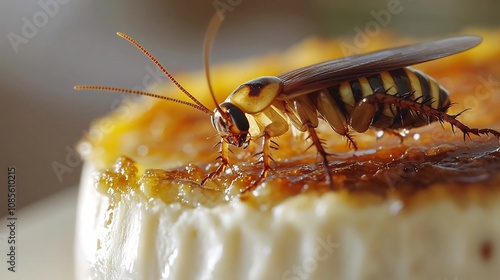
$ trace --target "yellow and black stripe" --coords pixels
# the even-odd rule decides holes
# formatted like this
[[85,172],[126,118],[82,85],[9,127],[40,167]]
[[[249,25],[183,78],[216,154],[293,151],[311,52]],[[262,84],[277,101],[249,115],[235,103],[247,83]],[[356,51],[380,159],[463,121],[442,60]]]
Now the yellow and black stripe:
[[[328,88],[329,93],[342,113],[349,117],[350,113],[354,106],[366,97],[376,92],[388,94],[400,97],[430,106],[435,109],[445,112],[451,103],[448,93],[432,78],[419,71],[409,68],[400,68],[394,70],[381,72],[377,74],[365,77],[361,77],[355,80],[347,81]],[[424,125],[437,120],[416,112],[412,112],[407,109],[401,109],[393,105],[379,105],[370,127],[378,129],[399,129],[417,127]]]

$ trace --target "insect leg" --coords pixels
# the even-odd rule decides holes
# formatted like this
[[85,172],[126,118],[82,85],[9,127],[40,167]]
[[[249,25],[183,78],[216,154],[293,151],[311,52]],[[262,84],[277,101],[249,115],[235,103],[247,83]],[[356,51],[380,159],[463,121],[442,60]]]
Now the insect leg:
[[214,178],[219,175],[226,170],[227,167],[229,167],[229,150],[228,143],[221,139],[221,146],[220,155],[217,159],[221,159],[221,163],[218,168],[214,171],[210,173],[202,180],[201,185],[204,186],[207,180],[210,180]]
[[471,128],[456,119],[461,113],[454,115],[450,115],[446,113],[447,107],[440,109],[436,109],[426,104],[402,97],[377,92],[372,95],[366,97],[363,101],[367,104],[373,104],[374,108],[376,108],[376,104],[391,104],[403,109],[407,109],[419,113],[424,116],[437,119],[442,123],[446,122],[450,124],[452,128],[456,127],[460,129],[464,135],[464,141],[466,136],[468,137],[472,134],[477,135],[488,135],[490,134],[500,139],[500,132],[487,128],[485,129]]
[[347,117],[348,113],[342,110],[343,107],[339,106],[340,100],[335,100],[329,92],[328,90],[324,89],[310,95],[312,102],[316,106],[317,110],[321,116],[331,127],[335,132],[347,138],[347,143],[357,151],[357,146],[349,132],[347,121]]
[[304,95],[294,99],[294,106],[297,113],[302,123],[306,128],[309,133],[309,137],[312,141],[322,159],[323,166],[325,170],[325,175],[329,184],[332,185],[332,179],[328,165],[328,161],[327,156],[329,155],[325,150],[322,141],[319,137],[315,129],[318,125],[318,117],[316,108],[309,96]]
[[262,162],[264,166],[262,171],[258,178],[252,183],[247,187],[240,192],[242,193],[246,193],[246,192],[254,190],[258,185],[264,181],[268,174],[271,169],[271,161],[272,159],[270,155],[272,141],[271,140],[272,136],[264,130],[264,133],[262,137],[263,139],[262,161]]
[[313,126],[306,123],[310,137],[310,138],[313,142],[313,143],[316,148],[322,159],[323,166],[325,171],[325,175],[329,184],[332,186],[333,182],[329,168],[327,156],[330,154],[325,151],[322,141],[319,137],[314,127]]
[[259,177],[254,183],[253,185],[257,185],[263,181],[271,168],[271,158],[270,154],[271,146],[271,138],[269,134],[265,132],[263,136],[263,143],[262,158],[262,162],[264,166],[264,167]]
[[377,105],[377,100],[370,98],[374,95],[370,95],[361,100],[358,104],[355,105],[350,114],[349,123],[350,127],[357,132],[362,133],[368,130],[372,123],[378,108]]
[[258,179],[254,181],[251,185],[242,191],[243,193],[254,189],[264,180],[271,169],[271,160],[272,162],[271,153],[272,143],[271,139],[278,136],[282,135],[288,131],[289,127],[288,122],[271,106],[259,113],[252,115],[253,120],[263,128],[262,139],[263,137],[262,154],[262,162],[264,167]]

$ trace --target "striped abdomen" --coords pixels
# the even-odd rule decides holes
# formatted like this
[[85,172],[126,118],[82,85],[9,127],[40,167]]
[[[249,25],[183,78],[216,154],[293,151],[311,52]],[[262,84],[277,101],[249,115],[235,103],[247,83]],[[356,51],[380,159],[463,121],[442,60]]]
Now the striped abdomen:
[[[327,88],[327,92],[332,98],[339,110],[349,118],[353,109],[363,98],[373,94],[375,92],[383,92],[427,105],[438,110],[446,111],[451,103],[447,92],[432,78],[414,69],[408,68],[402,68],[394,70],[381,72],[377,74],[366,77],[361,77],[355,80],[344,82],[338,85]],[[371,128],[382,129],[400,129],[418,127],[427,124],[435,119],[407,109],[401,109],[393,105],[389,105],[379,104],[370,126]]]

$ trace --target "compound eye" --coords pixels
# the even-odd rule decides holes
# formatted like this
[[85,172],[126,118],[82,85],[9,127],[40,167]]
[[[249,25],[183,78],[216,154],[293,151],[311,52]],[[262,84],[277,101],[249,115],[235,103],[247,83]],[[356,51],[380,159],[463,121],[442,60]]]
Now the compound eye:
[[226,134],[230,131],[228,131],[228,127],[224,119],[220,114],[219,112],[215,112],[213,116],[212,117],[212,124],[216,131],[217,131],[221,134]]
[[212,116],[211,118],[212,126],[215,127],[213,128],[217,130],[217,127],[215,123],[215,116]]
[[249,130],[249,124],[248,120],[246,116],[238,107],[234,106],[230,106],[227,110],[227,111],[231,118],[233,123],[237,128],[240,132],[245,132]]

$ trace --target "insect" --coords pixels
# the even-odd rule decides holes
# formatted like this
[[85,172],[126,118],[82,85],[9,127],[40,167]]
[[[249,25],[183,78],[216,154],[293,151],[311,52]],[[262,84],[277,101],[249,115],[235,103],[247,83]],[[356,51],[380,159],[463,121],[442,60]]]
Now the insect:
[[220,165],[203,180],[202,184],[219,175],[230,166],[229,153],[229,145],[246,148],[252,138],[262,137],[262,173],[252,186],[262,181],[271,169],[271,157],[272,139],[287,132],[291,125],[300,131],[307,133],[321,158],[327,181],[332,185],[332,180],[328,164],[328,154],[316,130],[320,118],[326,121],[336,133],[347,138],[348,142],[356,149],[356,144],[351,135],[352,130],[361,134],[371,128],[396,133],[400,130],[422,126],[435,121],[446,122],[462,131],[463,136],[489,134],[499,138],[500,133],[492,129],[470,128],[456,119],[458,115],[451,115],[446,113],[451,104],[448,92],[429,76],[408,66],[452,55],[469,49],[478,45],[483,40],[477,36],[464,36],[387,49],[366,54],[351,56],[327,61],[298,69],[276,76],[260,77],[244,83],[235,89],[221,105],[217,103],[210,83],[209,66],[209,54],[214,36],[221,23],[219,16],[213,16],[205,38],[204,63],[209,89],[216,106],[215,110],[211,111],[180,85],[173,77],[152,55],[133,39],[122,33],[117,34],[133,44],[154,62],[176,86],[195,103],[192,103],[150,93],[105,86],[76,86],[75,89],[102,90],[151,96],[187,105],[203,112],[211,116],[212,123],[221,138]]

